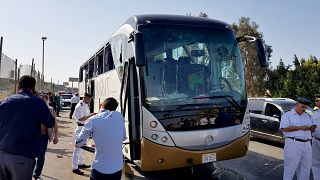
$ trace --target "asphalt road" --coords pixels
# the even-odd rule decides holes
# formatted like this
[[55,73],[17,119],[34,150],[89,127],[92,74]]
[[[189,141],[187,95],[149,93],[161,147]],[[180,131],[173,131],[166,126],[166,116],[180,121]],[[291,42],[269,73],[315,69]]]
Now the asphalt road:
[[[146,173],[140,172],[134,165],[128,164],[130,168],[126,168],[134,174],[125,175],[124,173],[122,179],[156,179],[154,180],[163,179],[219,179],[228,180],[245,179],[249,180],[254,179],[264,179],[273,180],[282,179],[283,167],[283,149],[282,145],[259,140],[254,140],[250,142],[248,155],[241,158],[225,161],[218,162],[215,164],[211,164],[201,167],[197,167],[192,170],[191,168],[175,169],[175,170]],[[69,110],[65,110],[61,113],[62,117],[59,119],[60,141],[57,145],[49,144],[47,152],[45,165],[42,176],[44,180],[73,179],[81,180],[84,179],[89,179],[90,169],[84,170],[85,174],[84,176],[79,176],[72,173],[71,164],[72,151],[74,146],[74,130],[76,126],[74,119],[69,119],[68,116]],[[91,164],[94,154],[87,152],[85,153],[86,159],[86,164]]]

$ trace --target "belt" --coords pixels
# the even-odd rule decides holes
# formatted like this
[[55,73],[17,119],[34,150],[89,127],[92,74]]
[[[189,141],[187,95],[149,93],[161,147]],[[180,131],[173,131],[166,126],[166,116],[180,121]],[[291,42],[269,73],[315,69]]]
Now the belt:
[[320,140],[320,138],[314,137],[312,137],[318,140],[319,142]]
[[304,139],[300,139],[292,137],[286,137],[292,139],[296,141],[303,142],[309,142],[310,140],[311,139],[306,140]]
[[77,123],[78,126],[83,126],[85,125],[81,123]]

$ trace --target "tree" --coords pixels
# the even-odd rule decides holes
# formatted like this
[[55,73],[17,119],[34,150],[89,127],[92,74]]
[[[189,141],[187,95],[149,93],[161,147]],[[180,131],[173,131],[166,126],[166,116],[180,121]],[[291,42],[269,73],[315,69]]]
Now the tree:
[[[246,76],[246,80],[247,88],[249,96],[253,97],[258,96],[264,96],[266,91],[266,82],[268,78],[268,69],[260,67],[256,50],[254,43],[241,43],[240,48],[243,58]],[[236,32],[237,36],[253,36],[257,38],[263,38],[263,33],[258,31],[259,25],[251,21],[249,17],[241,17],[238,24],[234,23],[231,25],[234,31]],[[272,52],[273,52],[272,47],[264,42],[265,50],[267,60],[269,63]]]
[[[282,90],[280,89],[274,89],[274,93],[280,92],[281,97],[285,97],[295,99],[299,97],[304,97],[313,100],[315,94],[319,94],[320,93],[320,89],[318,88],[320,81],[320,63],[318,59],[314,56],[310,56],[308,59],[302,58],[299,61],[295,54],[294,59],[295,69],[291,70],[288,71],[285,78],[281,80],[283,85]],[[277,67],[278,71],[279,67]]]
[[300,66],[300,62],[297,56],[296,55],[295,53],[294,55],[294,59],[293,63],[296,68]]

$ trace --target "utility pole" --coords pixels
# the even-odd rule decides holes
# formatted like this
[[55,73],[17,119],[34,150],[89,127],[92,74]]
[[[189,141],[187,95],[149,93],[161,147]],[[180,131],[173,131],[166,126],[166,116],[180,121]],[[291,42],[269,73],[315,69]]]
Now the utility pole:
[[53,92],[53,88],[52,79],[51,77],[51,92]]
[[14,93],[18,92],[17,91],[17,78],[18,74],[17,69],[17,59],[15,59],[15,78],[14,89]]
[[34,66],[34,58],[32,58],[31,71],[30,75],[33,76]]
[[41,79],[42,81],[41,80],[42,84],[41,90],[44,90],[44,50],[45,46],[44,48],[45,44],[44,42],[47,38],[48,37],[43,37],[41,38],[43,43],[42,54],[42,75]]
[[1,69],[2,55],[2,49],[3,41],[3,37],[1,37],[0,42],[0,79],[1,77]]

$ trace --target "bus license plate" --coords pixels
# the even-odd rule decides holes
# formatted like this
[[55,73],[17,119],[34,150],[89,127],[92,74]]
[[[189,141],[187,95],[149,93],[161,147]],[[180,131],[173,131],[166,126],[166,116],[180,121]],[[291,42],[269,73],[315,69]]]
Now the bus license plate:
[[203,154],[202,157],[202,163],[204,163],[215,162],[216,160],[216,153],[212,153],[208,154]]

